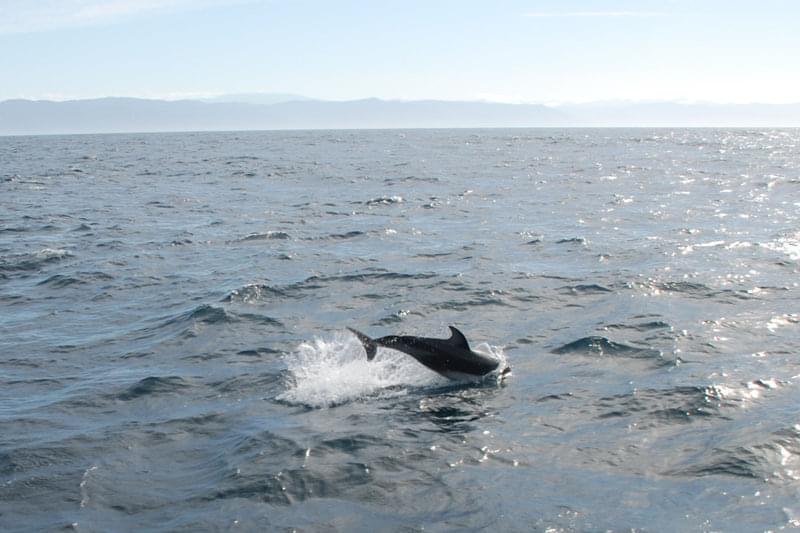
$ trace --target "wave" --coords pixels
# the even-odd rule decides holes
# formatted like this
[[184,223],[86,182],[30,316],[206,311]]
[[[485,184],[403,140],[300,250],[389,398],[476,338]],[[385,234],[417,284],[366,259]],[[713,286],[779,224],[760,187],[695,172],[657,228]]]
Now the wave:
[[589,243],[585,238],[581,237],[573,237],[571,238],[567,238],[561,239],[556,241],[556,244],[574,244],[585,245]]
[[800,261],[800,232],[785,232],[778,235],[771,241],[759,244],[765,248],[786,255],[792,261]]
[[198,322],[210,324],[236,322],[235,317],[228,313],[225,309],[205,304],[204,304],[166,321],[163,325],[168,325],[176,323],[183,323]]
[[405,202],[404,201],[403,197],[395,195],[396,196],[386,196],[374,198],[369,200],[365,202],[365,205],[371,206],[380,205],[390,205],[397,204]]
[[613,290],[598,284],[580,284],[577,285],[561,287],[559,291],[567,294],[590,295],[609,293],[613,293]]
[[756,292],[745,290],[719,289],[713,288],[701,283],[684,281],[663,281],[649,280],[645,282],[627,282],[626,287],[630,289],[642,291],[652,296],[658,296],[664,294],[673,294],[693,299],[713,299],[720,302],[727,303],[733,303],[738,300],[751,300],[757,297]]
[[248,234],[248,235],[237,240],[237,242],[247,242],[267,240],[287,240],[292,237],[287,233],[282,231],[268,231],[266,232],[260,232]]
[[301,281],[282,285],[272,285],[264,283],[250,283],[231,291],[222,301],[226,303],[256,303],[262,301],[267,301],[296,298],[301,296],[308,291],[314,291],[342,283],[361,283],[368,284],[378,281],[397,281],[428,280],[438,275],[430,273],[423,273],[413,274],[384,271],[368,271],[357,273],[325,276],[321,275],[310,276]]
[[27,232],[32,231],[32,228],[21,226],[16,226],[12,227],[4,227],[0,228],[0,234],[5,233],[23,233]]
[[54,288],[64,288],[76,285],[86,285],[98,281],[110,281],[114,279],[113,276],[104,272],[79,272],[67,275],[65,274],[55,274],[38,283],[39,286],[48,286]]
[[288,296],[287,292],[266,284],[260,284],[252,283],[231,291],[222,301],[226,303],[245,303],[252,304],[260,301],[271,300],[277,298],[284,298]]
[[234,323],[239,321],[238,317],[222,308],[206,304],[202,304],[191,309],[177,314],[158,317],[149,320],[155,324],[140,328],[131,334],[131,339],[139,341],[148,340],[159,342],[175,338],[187,338],[196,337],[198,324],[216,326]]
[[[776,483],[785,482],[795,485],[800,478],[800,431],[797,426],[770,433],[767,439],[757,442],[751,442],[727,446],[717,446],[700,452],[699,456],[691,458],[694,464],[668,470],[663,474],[673,476],[703,477],[710,476],[729,476],[774,482]],[[738,440],[736,436],[730,436],[731,440]],[[724,441],[721,436],[715,440]]]
[[[266,446],[262,449],[270,450],[269,457],[274,462],[277,473],[258,470],[254,472],[239,472],[235,478],[227,479],[222,482],[220,487],[212,496],[213,500],[230,499],[255,498],[270,505],[290,505],[318,498],[338,498],[345,492],[369,485],[373,480],[367,465],[358,462],[348,461],[331,463],[322,472],[318,469],[306,468],[305,462],[297,457],[293,462],[303,463],[295,467],[287,466],[285,456],[310,453],[310,448],[298,448],[296,454],[291,454],[294,444],[284,444],[278,441],[278,446]],[[292,447],[287,449],[283,446]]]
[[326,235],[309,237],[308,237],[303,240],[314,241],[337,240],[345,240],[360,237],[368,234],[362,231],[356,230],[346,232],[342,233],[331,233]]
[[16,272],[37,271],[47,265],[72,257],[72,253],[63,249],[46,248],[30,253],[16,254],[4,257],[0,257],[0,273],[5,272]]
[[88,283],[87,281],[68,275],[56,274],[38,283],[41,286],[49,286],[55,288],[63,288],[75,285],[84,285]]
[[653,321],[630,324],[619,323],[615,324],[611,324],[604,326],[604,329],[619,330],[631,330],[644,333],[649,331],[665,329],[670,330],[673,328],[669,323],[658,320]]
[[581,338],[551,350],[551,353],[558,354],[576,354],[593,355],[650,360],[657,363],[660,366],[672,365],[674,363],[663,358],[663,353],[659,350],[651,348],[633,346],[609,340],[608,338],[600,336],[590,336]]
[[175,376],[158,377],[153,376],[142,379],[121,393],[115,397],[122,401],[128,401],[143,397],[156,395],[177,393],[189,387],[191,384],[181,377]]
[[237,323],[243,321],[252,322],[261,325],[281,325],[280,321],[265,315],[250,313],[235,313],[220,307],[206,304],[202,304],[188,311],[169,317],[163,318],[155,329],[159,329],[179,327],[190,327],[196,324],[216,325]]
[[723,405],[713,387],[689,386],[683,386],[670,389],[638,389],[631,393],[601,398],[594,403],[599,412],[597,418],[637,417],[636,428],[641,429],[673,424],[683,424],[714,416],[721,417],[720,409]]
[[349,231],[349,232],[337,234],[331,234],[327,236],[328,239],[341,240],[346,239],[350,239],[358,237],[365,235],[365,233],[361,231]]
[[385,271],[370,271],[360,273],[336,275],[332,276],[312,276],[306,279],[303,283],[314,283],[323,282],[327,283],[336,282],[361,282],[368,283],[377,280],[424,280],[436,277],[436,274],[428,273],[419,273],[413,274]]

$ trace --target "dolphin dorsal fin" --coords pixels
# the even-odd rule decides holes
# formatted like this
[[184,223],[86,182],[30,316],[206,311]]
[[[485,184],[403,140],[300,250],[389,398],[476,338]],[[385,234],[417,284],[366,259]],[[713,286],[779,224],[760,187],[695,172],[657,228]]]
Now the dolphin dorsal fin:
[[465,349],[470,351],[470,348],[467,340],[463,333],[453,326],[448,326],[451,331],[451,336],[449,340],[451,344]]

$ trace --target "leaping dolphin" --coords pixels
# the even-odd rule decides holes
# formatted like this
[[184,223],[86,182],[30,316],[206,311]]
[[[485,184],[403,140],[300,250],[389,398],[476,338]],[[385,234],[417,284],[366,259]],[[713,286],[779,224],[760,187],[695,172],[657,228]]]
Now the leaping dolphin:
[[368,361],[372,361],[376,354],[378,346],[389,348],[406,353],[428,368],[452,380],[459,380],[474,379],[492,372],[499,366],[499,361],[472,351],[464,335],[453,326],[449,326],[451,337],[447,339],[442,339],[408,336],[398,336],[392,335],[374,339],[352,328],[348,328],[360,341],[365,349]]

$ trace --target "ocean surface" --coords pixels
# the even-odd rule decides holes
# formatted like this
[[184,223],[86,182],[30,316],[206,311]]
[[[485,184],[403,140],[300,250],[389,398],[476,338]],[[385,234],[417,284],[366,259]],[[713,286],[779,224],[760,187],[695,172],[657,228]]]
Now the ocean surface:
[[[0,531],[97,531],[776,531],[800,525],[800,130],[551,130],[426,130],[139,134],[0,138]],[[513,370],[504,380],[493,374],[476,383],[451,383],[400,353],[382,349],[371,364],[346,326],[377,336],[396,333],[445,337],[451,324],[462,330],[475,348],[494,355]]]

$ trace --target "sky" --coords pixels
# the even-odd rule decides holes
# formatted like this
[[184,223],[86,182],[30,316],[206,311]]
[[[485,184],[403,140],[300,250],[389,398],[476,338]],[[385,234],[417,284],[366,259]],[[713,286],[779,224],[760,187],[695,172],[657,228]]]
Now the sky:
[[242,93],[289,93],[330,100],[345,100],[365,98],[467,100],[552,104],[603,101],[664,101],[738,103],[788,103],[800,101],[800,2],[793,0],[362,0],[0,0],[0,100],[19,98],[58,100],[115,96],[175,99]]

